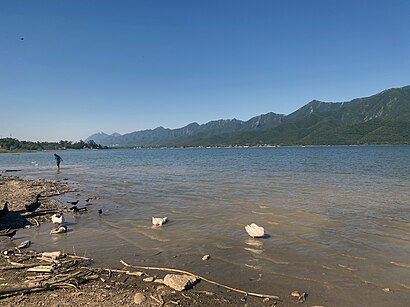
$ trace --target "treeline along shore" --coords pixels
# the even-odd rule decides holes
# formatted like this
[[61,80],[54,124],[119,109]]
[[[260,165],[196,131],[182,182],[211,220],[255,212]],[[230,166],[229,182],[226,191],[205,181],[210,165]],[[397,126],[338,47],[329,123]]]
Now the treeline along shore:
[[66,140],[62,140],[58,142],[40,142],[24,141],[20,141],[14,138],[0,138],[0,152],[7,152],[30,151],[55,150],[76,149],[107,149],[108,147],[96,143],[95,141],[91,140],[84,142],[82,139],[78,142],[74,142]]

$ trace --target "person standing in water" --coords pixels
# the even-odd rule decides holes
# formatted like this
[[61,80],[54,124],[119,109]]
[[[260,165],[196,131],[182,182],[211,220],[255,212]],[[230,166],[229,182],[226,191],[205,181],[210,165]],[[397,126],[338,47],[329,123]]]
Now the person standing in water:
[[58,170],[60,169],[60,162],[64,160],[60,157],[60,156],[55,153],[54,156],[55,159],[57,164]]

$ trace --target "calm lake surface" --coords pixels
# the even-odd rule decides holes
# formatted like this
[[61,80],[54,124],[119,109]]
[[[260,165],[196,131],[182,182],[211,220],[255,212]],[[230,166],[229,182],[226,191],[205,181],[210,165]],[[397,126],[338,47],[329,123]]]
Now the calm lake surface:
[[[143,149],[59,152],[63,159],[61,172],[57,173],[52,152],[0,154],[0,169],[22,169],[16,175],[28,178],[64,179],[79,190],[61,197],[62,201],[80,199],[80,206],[88,196],[98,195],[100,199],[94,201],[88,213],[79,215],[67,214],[70,232],[62,236],[50,237],[51,222],[33,230],[21,230],[22,234],[32,239],[34,248],[51,250],[55,248],[91,255],[98,265],[119,266],[119,258],[138,265],[165,265],[193,271],[250,291],[272,291],[269,282],[279,277],[292,286],[308,282],[315,287],[340,291],[352,291],[364,285],[372,285],[381,289],[387,287],[403,293],[410,293],[410,146],[391,146],[353,147],[298,147],[219,149]],[[264,227],[268,237],[264,239],[250,239],[243,227],[252,222]],[[169,222],[161,227],[152,228],[151,216],[168,216]],[[200,259],[207,253],[212,258],[206,263]],[[100,207],[105,213],[100,217],[97,212]]]

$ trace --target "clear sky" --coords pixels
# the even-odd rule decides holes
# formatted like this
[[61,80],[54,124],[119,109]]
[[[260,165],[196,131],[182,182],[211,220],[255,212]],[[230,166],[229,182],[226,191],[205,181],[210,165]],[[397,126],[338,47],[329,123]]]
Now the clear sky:
[[388,88],[410,85],[410,1],[310,0],[293,1],[187,0],[140,1],[68,0],[64,1],[0,0],[0,137],[12,136],[22,140],[36,140],[56,141],[63,139],[77,141],[99,131],[124,133],[157,127],[178,128],[195,121],[201,124],[212,120],[234,118],[245,120],[260,114],[270,112],[289,114],[313,99],[328,101],[344,101],[373,94]]

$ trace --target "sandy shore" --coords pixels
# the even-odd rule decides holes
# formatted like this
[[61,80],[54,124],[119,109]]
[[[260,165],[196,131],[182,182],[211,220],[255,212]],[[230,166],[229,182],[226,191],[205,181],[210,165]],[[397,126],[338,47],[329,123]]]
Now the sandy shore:
[[[248,296],[207,282],[198,280],[193,288],[182,292],[176,291],[162,283],[164,276],[170,272],[159,270],[138,270],[128,267],[124,267],[116,271],[110,268],[96,268],[92,266],[92,260],[78,258],[74,255],[64,254],[61,259],[53,260],[44,260],[41,251],[34,251],[29,248],[21,249],[16,248],[19,229],[36,227],[45,222],[50,222],[52,214],[61,211],[64,205],[52,197],[74,191],[65,181],[56,182],[39,179],[35,180],[22,179],[15,176],[0,175],[0,200],[1,208],[5,201],[9,202],[10,214],[0,219],[0,232],[10,231],[16,228],[17,234],[14,238],[0,237],[0,248],[2,252],[0,258],[1,275],[0,280],[0,306],[110,306],[117,304],[124,306],[274,306],[290,306],[298,303],[295,298],[277,299]],[[41,201],[41,207],[33,213],[26,212],[24,205],[32,202],[37,194],[44,196]],[[34,266],[50,266],[50,261],[53,266],[53,272],[29,272],[28,268]],[[140,304],[135,303],[136,298],[142,300]],[[302,306],[310,306],[303,302]]]

